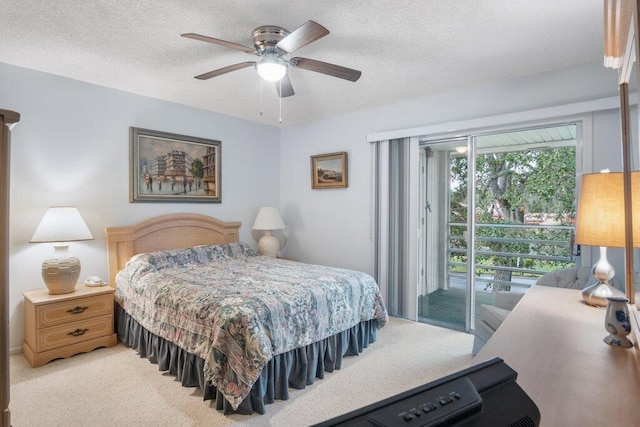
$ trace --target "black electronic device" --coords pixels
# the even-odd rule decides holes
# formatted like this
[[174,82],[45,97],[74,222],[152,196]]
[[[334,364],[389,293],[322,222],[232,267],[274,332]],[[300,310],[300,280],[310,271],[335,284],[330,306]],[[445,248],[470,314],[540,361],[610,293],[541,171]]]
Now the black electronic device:
[[468,368],[400,394],[315,425],[317,427],[342,426],[374,426],[383,427],[401,426],[406,427],[441,426],[474,427],[479,426],[502,427],[534,427],[540,424],[540,413],[536,405],[516,382],[517,372],[510,367],[499,357]]

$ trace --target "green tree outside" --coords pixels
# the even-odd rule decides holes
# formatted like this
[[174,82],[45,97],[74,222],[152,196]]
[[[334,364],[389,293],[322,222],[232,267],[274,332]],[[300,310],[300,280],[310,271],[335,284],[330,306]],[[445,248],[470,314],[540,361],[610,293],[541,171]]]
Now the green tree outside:
[[[552,149],[489,154],[476,156],[476,224],[503,224],[504,228],[478,226],[476,231],[477,251],[493,253],[476,255],[476,263],[480,273],[492,274],[495,280],[510,282],[513,273],[510,269],[490,268],[482,269],[481,266],[516,267],[549,271],[566,265],[560,262],[538,260],[526,257],[527,254],[569,256],[570,248],[543,243],[532,243],[528,240],[571,240],[571,230],[551,230],[508,226],[547,221],[560,225],[571,225],[575,216],[574,194],[575,184],[575,147],[564,147]],[[452,157],[450,173],[452,185],[451,196],[451,221],[466,223],[467,213],[467,156]],[[467,248],[464,239],[451,241],[455,248]],[[452,234],[462,234],[466,227],[452,228]],[[493,286],[494,291],[503,287]]]

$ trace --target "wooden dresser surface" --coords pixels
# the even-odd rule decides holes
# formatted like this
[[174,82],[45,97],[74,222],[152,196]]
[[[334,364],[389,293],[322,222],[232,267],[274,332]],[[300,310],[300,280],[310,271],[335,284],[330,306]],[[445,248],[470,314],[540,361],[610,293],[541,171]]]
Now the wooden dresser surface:
[[617,425],[625,426],[640,425],[640,362],[637,336],[638,332],[637,311],[633,307],[632,320],[635,324],[629,337],[634,343],[634,347],[627,349],[612,347],[603,342],[603,338],[608,335],[604,327],[605,309],[592,307],[583,303],[580,291],[540,286],[533,286],[473,360],[475,364],[497,357],[501,358],[518,373],[518,383],[537,405],[541,413],[541,426],[594,426]]

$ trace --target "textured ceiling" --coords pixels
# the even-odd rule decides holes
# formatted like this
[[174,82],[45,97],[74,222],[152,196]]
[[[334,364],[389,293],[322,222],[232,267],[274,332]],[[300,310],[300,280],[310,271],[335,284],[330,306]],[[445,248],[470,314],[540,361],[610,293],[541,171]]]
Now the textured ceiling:
[[252,46],[251,31],[260,25],[277,25],[293,30],[308,20],[314,20],[329,29],[329,35],[297,51],[293,56],[300,56],[362,70],[362,78],[354,83],[301,69],[291,69],[289,73],[296,95],[282,101],[283,127],[329,116],[471,86],[504,80],[602,60],[603,30],[603,0],[341,0],[277,0],[261,1],[239,0],[3,0],[0,16],[0,62],[33,69],[267,124],[278,126],[278,99],[272,84],[264,84],[262,99],[264,114],[260,115],[261,106],[260,81],[254,69],[248,68],[204,81],[196,80],[193,76],[221,67],[253,59],[248,54],[223,47],[180,37],[181,33],[192,32]]

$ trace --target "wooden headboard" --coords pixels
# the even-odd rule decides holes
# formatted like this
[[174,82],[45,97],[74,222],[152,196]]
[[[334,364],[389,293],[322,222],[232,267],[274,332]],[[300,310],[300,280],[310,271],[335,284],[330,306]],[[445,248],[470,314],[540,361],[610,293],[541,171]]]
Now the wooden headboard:
[[184,213],[180,214],[169,214],[150,219],[134,225],[123,227],[110,227],[106,229],[109,267],[109,285],[115,288],[115,277],[118,272],[123,269],[127,261],[135,254],[162,250],[184,248],[199,245],[238,242],[241,222],[224,222],[212,217],[199,214]]

